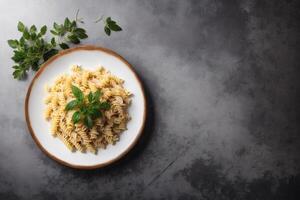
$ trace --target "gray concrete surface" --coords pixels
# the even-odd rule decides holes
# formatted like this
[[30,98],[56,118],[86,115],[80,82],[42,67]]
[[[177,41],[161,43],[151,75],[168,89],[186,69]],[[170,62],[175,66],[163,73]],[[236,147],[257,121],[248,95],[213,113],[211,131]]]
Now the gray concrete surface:
[[[163,1],[142,0],[128,1],[88,1],[0,0],[0,48],[1,66],[0,78],[1,82],[0,97],[0,199],[183,199],[299,199],[300,177],[299,94],[299,52],[299,24],[300,18],[299,1],[213,1],[209,0]],[[88,31],[89,37],[84,43],[103,46],[114,50],[125,57],[134,67],[142,79],[146,88],[149,104],[149,112],[146,129],[140,142],[130,154],[115,165],[95,171],[79,171],[62,166],[49,158],[39,150],[30,136],[25,123],[23,110],[25,93],[32,77],[32,72],[26,81],[17,81],[12,79],[11,49],[7,46],[6,40],[20,36],[16,29],[17,20],[22,20],[25,24],[50,25],[55,21],[62,21],[66,16],[73,17],[78,7],[86,22],[84,26]],[[104,36],[102,25],[92,22],[102,14],[111,16],[119,22],[124,30],[109,37]]]

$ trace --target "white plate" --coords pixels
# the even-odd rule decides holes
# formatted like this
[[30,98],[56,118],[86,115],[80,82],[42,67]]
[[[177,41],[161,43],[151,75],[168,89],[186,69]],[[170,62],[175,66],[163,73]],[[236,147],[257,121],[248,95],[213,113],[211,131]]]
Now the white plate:
[[[61,52],[47,61],[36,74],[31,83],[28,90],[25,103],[25,109],[26,121],[30,132],[37,145],[49,156],[53,159],[65,165],[76,168],[83,169],[92,169],[105,166],[117,160],[127,153],[134,145],[142,132],[144,126],[146,113],[146,102],[144,92],[140,81],[130,65],[126,60],[117,54],[110,50],[99,47],[89,46],[81,46],[75,48],[69,49]],[[129,114],[132,118],[128,123],[127,130],[121,134],[120,140],[114,145],[110,145],[104,150],[100,150],[98,154],[75,152],[70,152],[58,138],[54,138],[50,132],[50,123],[45,120],[43,114],[45,108],[44,99],[47,94],[44,89],[46,84],[52,84],[57,76],[64,73],[71,73],[70,67],[75,64],[81,65],[87,69],[95,69],[101,65],[113,74],[125,80],[124,87],[133,93],[132,102],[129,108]]]

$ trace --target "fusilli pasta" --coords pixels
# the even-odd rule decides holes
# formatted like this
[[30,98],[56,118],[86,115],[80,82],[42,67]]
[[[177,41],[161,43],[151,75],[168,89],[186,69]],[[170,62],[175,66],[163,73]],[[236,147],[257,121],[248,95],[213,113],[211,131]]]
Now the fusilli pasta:
[[[58,77],[52,86],[47,86],[46,89],[48,95],[45,100],[46,107],[44,113],[45,118],[51,122],[51,132],[53,136],[57,136],[71,151],[77,151],[84,152],[88,151],[94,153],[100,148],[105,149],[107,145],[116,143],[119,139],[122,132],[126,130],[126,125],[130,118],[128,112],[128,107],[131,101],[131,93],[123,87],[124,81],[121,79],[113,75],[108,71],[101,67],[94,71],[85,70],[77,65],[72,67],[72,74],[70,75],[65,74]],[[102,101],[110,102],[111,106],[110,110],[103,111],[102,118],[96,119],[92,128],[88,129],[85,125],[80,122],[74,125],[72,121],[72,115],[75,111],[66,111],[65,107],[68,102],[74,98],[71,88],[72,84],[81,89],[86,96],[90,91],[93,92],[100,90],[103,94],[98,98]]]

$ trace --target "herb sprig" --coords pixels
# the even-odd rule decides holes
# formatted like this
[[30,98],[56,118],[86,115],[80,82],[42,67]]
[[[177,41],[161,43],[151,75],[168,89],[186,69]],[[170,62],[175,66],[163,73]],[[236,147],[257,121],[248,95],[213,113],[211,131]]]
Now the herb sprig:
[[[37,71],[43,63],[56,54],[62,49],[66,49],[70,48],[70,44],[79,44],[82,39],[86,39],[88,36],[85,29],[78,26],[79,23],[82,24],[84,23],[83,19],[78,17],[79,10],[77,10],[76,16],[74,20],[70,20],[69,18],[65,18],[64,23],[60,24],[55,22],[53,23],[53,27],[50,31],[51,35],[52,33],[51,40],[47,41],[45,37],[47,33],[47,25],[43,25],[38,31],[35,25],[28,27],[24,25],[20,20],[17,26],[18,30],[23,35],[18,39],[11,39],[7,41],[9,46],[14,49],[12,59],[16,63],[13,67],[14,70],[13,75],[14,78],[20,80],[25,78],[29,70]],[[107,35],[110,36],[112,31],[121,31],[122,29],[111,17],[107,17],[104,23],[104,30]],[[102,20],[102,16],[96,23]]]
[[77,87],[73,85],[72,86],[72,92],[76,99],[75,99],[71,101],[66,105],[65,110],[69,111],[72,110],[76,110],[73,115],[72,118],[73,123],[75,124],[79,122],[83,122],[86,127],[91,128],[92,128],[94,124],[94,120],[100,117],[102,117],[102,111],[106,110],[110,108],[110,104],[107,102],[102,102],[101,103],[100,98],[102,94],[99,89],[95,93],[90,92],[87,96],[84,96],[83,92]]
[[70,21],[69,18],[65,18],[64,23],[60,24],[54,22],[52,31],[50,30],[53,36],[50,41],[46,41],[45,36],[47,32],[47,26],[44,24],[38,32],[35,25],[30,26],[29,28],[19,21],[17,26],[18,30],[22,35],[20,39],[14,39],[8,40],[8,45],[15,50],[12,59],[16,64],[12,67],[14,68],[13,77],[16,79],[20,80],[26,77],[27,73],[30,69],[37,71],[41,65],[51,57],[58,53],[60,48],[65,49],[69,48],[69,43],[79,44],[81,39],[84,39],[88,37],[86,33],[85,29],[77,27],[77,22],[83,23],[82,19],[78,19],[78,11],[77,11],[75,20]]
[[[67,43],[79,44],[81,39],[85,39],[89,36],[86,34],[86,30],[77,26],[77,20],[70,21],[69,18],[65,18],[64,22],[63,24],[59,24],[55,22],[54,21],[53,28],[53,29],[49,31],[55,36],[56,36],[56,41],[58,41],[59,45],[62,49],[66,49],[70,47],[69,46]],[[80,21],[80,23],[83,23],[83,21]]]
[[[112,20],[111,17],[107,17],[104,21],[104,32],[109,36],[110,36],[112,31],[118,32],[123,30],[122,29],[119,25],[118,25],[116,21]],[[95,23],[99,23],[98,22],[102,21],[103,17],[102,15],[98,20],[95,21]]]
[[40,64],[45,61],[58,52],[59,51],[55,49],[55,45],[52,44],[45,41],[44,36],[47,31],[47,26],[43,26],[38,32],[35,24],[28,28],[21,22],[19,22],[17,28],[18,26],[18,31],[22,33],[21,39],[17,40],[8,40],[9,46],[14,49],[14,54],[12,60],[17,64],[13,66],[14,70],[13,75],[15,79],[21,79],[25,77],[27,72],[30,68],[36,72],[39,68]]

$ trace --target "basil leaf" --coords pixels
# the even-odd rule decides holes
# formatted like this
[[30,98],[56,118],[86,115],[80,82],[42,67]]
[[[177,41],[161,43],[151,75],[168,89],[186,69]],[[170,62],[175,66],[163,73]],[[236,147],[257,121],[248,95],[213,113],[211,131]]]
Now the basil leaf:
[[12,57],[12,61],[13,60],[17,63],[23,61],[25,57],[26,56],[24,52],[20,51],[14,51],[14,56]]
[[78,25],[77,24],[75,20],[73,21],[72,22],[70,28],[74,28]]
[[104,28],[105,33],[109,36],[110,36],[111,32],[111,31],[106,25]]
[[52,49],[50,50],[44,54],[43,53],[43,57],[44,61],[46,61],[50,58],[58,53],[58,50],[56,49]]
[[82,28],[77,28],[73,31],[76,33],[85,33],[86,31]]
[[16,79],[20,80],[24,78],[26,73],[26,71],[21,69],[18,69],[14,71],[13,74],[14,79]]
[[75,44],[79,44],[80,42],[80,41],[76,35],[69,35],[68,38],[71,42]]
[[108,23],[112,21],[111,18],[112,17],[107,17],[106,19],[106,23]]
[[52,46],[56,46],[56,43],[55,38],[52,38],[51,41]]
[[36,33],[32,33],[30,37],[32,39],[30,40],[35,40],[37,37]]
[[84,99],[84,95],[82,91],[77,87],[73,85],[71,86],[73,87],[71,87],[73,95],[77,98],[79,102],[82,102]]
[[19,20],[17,27],[20,32],[24,32],[25,28],[25,25],[20,21]]
[[102,116],[102,114],[100,110],[101,109],[99,109],[95,107],[91,107],[93,108],[89,110],[91,111],[89,112],[93,119],[94,118],[95,119]]
[[87,108],[82,106],[80,109],[80,110],[83,114],[87,114],[88,113],[88,109]]
[[58,45],[63,49],[68,49],[69,47],[66,43],[62,43]]
[[88,100],[90,103],[93,102],[94,98],[94,96],[91,91],[88,95]]
[[88,36],[86,33],[82,32],[78,33],[75,34],[77,35],[79,39],[86,39]]
[[102,102],[100,105],[100,109],[101,109],[105,110],[110,109],[111,106],[110,103],[106,102]]
[[67,18],[65,18],[64,24],[65,28],[67,28],[68,29],[71,25],[71,23],[69,19]]
[[92,128],[93,126],[93,122],[92,118],[88,115],[84,118],[84,123],[88,128]]
[[10,47],[15,49],[16,48],[17,48],[19,43],[18,40],[9,40],[7,41]]
[[30,27],[30,31],[31,33],[36,32],[37,29],[35,25],[33,25]]
[[23,37],[27,40],[31,39],[30,38],[30,35],[27,29],[26,28],[23,32]]
[[45,24],[42,28],[41,26],[40,33],[41,35],[45,35],[45,34],[47,30],[47,26]]
[[58,35],[58,33],[56,31],[52,30],[49,31],[54,35]]
[[15,79],[16,79],[20,80],[26,77],[26,70],[28,70],[28,68],[23,66],[24,65],[16,65],[12,67],[15,69],[13,73],[14,80]]
[[25,41],[24,37],[21,37],[19,43],[21,47],[24,47],[25,43]]
[[37,71],[39,68],[38,62],[36,62],[32,63],[32,67],[31,65],[32,70]]
[[72,120],[74,124],[78,123],[80,121],[81,117],[80,113],[81,112],[77,111],[73,113],[75,114],[72,115]]
[[60,26],[55,22],[53,24],[54,29],[58,31],[60,30]]
[[93,95],[95,100],[98,101],[99,101],[99,99],[102,94],[100,90],[98,90],[93,94],[95,95]]
[[66,105],[65,110],[71,110],[78,106],[79,104],[80,103],[76,100],[73,100],[71,101]]
[[116,24],[114,23],[108,23],[109,30],[110,29],[114,31],[122,31],[122,28]]

